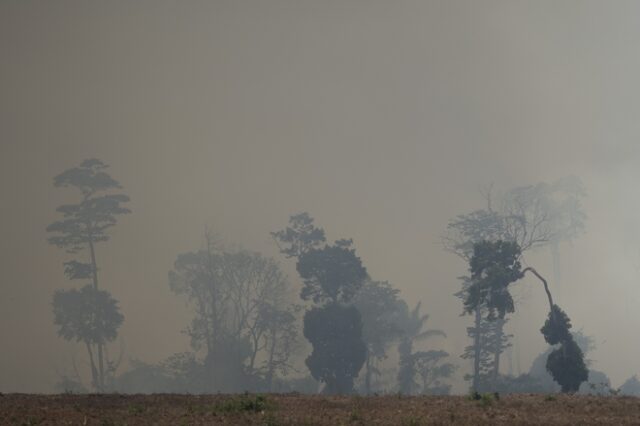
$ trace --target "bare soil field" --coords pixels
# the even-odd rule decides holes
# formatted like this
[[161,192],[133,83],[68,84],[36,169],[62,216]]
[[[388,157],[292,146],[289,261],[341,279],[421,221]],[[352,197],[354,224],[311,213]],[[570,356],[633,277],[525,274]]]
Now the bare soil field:
[[437,424],[497,425],[530,424],[550,425],[587,424],[640,424],[640,399],[633,397],[608,397],[549,395],[516,395],[497,398],[487,395],[477,401],[463,396],[424,397],[388,396],[359,397],[355,396],[313,396],[293,394],[267,395],[131,395],[108,394],[102,395],[46,395],[0,394],[0,424],[5,425],[278,425],[403,425],[409,426]]

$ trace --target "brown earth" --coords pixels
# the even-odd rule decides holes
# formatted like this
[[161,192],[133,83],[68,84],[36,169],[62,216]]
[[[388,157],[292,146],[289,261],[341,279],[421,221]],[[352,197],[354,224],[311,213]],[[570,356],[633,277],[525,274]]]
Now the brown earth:
[[542,425],[563,424],[640,424],[640,398],[620,397],[521,395],[495,397],[472,400],[465,396],[425,397],[385,396],[362,397],[336,396],[312,396],[292,394],[259,396],[255,395],[120,395],[116,394],[94,395],[48,395],[0,394],[0,424],[5,425],[248,425],[397,425],[458,424],[478,425],[483,424],[538,424]]

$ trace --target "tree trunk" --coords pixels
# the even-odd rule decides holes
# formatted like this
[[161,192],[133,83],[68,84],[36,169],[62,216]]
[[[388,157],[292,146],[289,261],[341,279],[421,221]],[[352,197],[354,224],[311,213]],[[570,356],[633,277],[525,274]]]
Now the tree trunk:
[[271,341],[271,346],[269,352],[269,356],[267,376],[266,378],[268,391],[270,392],[272,391],[274,371],[275,370],[274,363],[274,358],[276,343],[276,332],[275,327],[272,332]]
[[502,340],[504,333],[503,329],[504,325],[504,320],[500,319],[496,319],[497,322],[498,320],[495,339],[494,346],[494,362],[493,379],[494,387],[497,382],[499,376],[500,366],[500,359],[502,351]]
[[367,395],[371,393],[371,358],[370,351],[367,349],[366,361],[365,366],[365,392]]
[[479,306],[475,309],[475,325],[474,348],[474,358],[473,381],[472,385],[474,392],[478,390],[480,378],[480,367],[481,345],[480,337],[481,331],[481,310]]
[[[104,391],[104,386],[105,380],[103,348],[103,343],[98,341],[97,345],[98,355],[98,369],[99,379],[97,385],[98,386],[97,390],[101,392]],[[93,288],[98,291],[98,280],[97,265],[95,251],[91,231],[89,231],[89,245],[92,268]]]
[[92,377],[93,386],[98,389],[98,380],[99,382],[98,373],[95,364],[94,359],[93,352],[89,343],[85,342],[86,347],[88,352],[90,362]]

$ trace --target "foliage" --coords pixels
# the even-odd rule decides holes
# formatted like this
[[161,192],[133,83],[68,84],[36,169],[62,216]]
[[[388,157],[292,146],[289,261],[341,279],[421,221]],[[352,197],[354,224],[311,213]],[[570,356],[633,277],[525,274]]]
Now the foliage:
[[504,349],[509,346],[510,335],[503,333],[506,322],[506,314],[514,312],[515,308],[508,286],[522,276],[520,260],[521,251],[517,243],[498,240],[496,241],[480,241],[473,244],[473,254],[469,260],[471,277],[463,277],[462,290],[456,295],[464,300],[464,313],[473,313],[475,317],[473,326],[467,328],[467,334],[473,339],[473,343],[465,348],[462,358],[472,358],[474,362],[473,385],[475,390],[491,389],[499,374],[500,356]]
[[[528,374],[536,380],[542,388],[541,392],[552,393],[561,391],[560,386],[556,383],[546,367],[546,363],[549,355],[555,348],[550,345],[546,350],[540,353],[534,360]],[[574,341],[578,344],[584,355],[585,359],[585,363],[589,368],[589,362],[586,357],[595,347],[592,338],[579,331],[571,333]],[[601,373],[590,369],[589,374],[588,381],[582,384],[579,391],[581,393],[594,393],[591,385],[600,386],[601,383],[610,383],[609,379]]]
[[351,240],[342,239],[336,241],[331,245],[325,243],[324,230],[315,226],[311,217],[306,213],[290,216],[289,225],[285,230],[271,233],[285,257],[296,257],[296,269],[303,281],[303,287],[299,296],[306,301],[311,300],[316,306],[304,314],[304,336],[313,346],[312,354],[305,360],[313,378],[326,384],[325,391],[329,393],[349,393],[353,391],[353,383],[367,357],[367,346],[363,340],[363,328],[362,319],[357,309],[350,304],[368,277],[367,271],[353,249]]
[[520,260],[521,250],[517,243],[498,240],[500,241],[482,241],[474,244],[474,253],[470,261],[471,283],[467,290],[464,302],[465,312],[470,313],[480,306],[486,306],[489,318],[495,318],[496,311],[498,318],[504,318],[507,313],[512,313],[515,309],[513,299],[507,286],[522,277]]
[[82,161],[79,167],[69,169],[54,178],[54,187],[70,187],[80,191],[82,200],[78,203],[62,205],[56,210],[63,215],[63,219],[55,222],[47,227],[47,231],[57,234],[49,238],[49,242],[72,253],[76,253],[91,244],[109,240],[107,230],[116,224],[118,215],[129,213],[131,211],[121,205],[129,201],[129,197],[123,194],[104,194],[105,191],[121,188],[120,184],[106,173],[107,165],[96,159]]
[[59,327],[58,334],[66,340],[72,340],[95,344],[112,341],[116,338],[118,329],[122,323],[124,318],[119,311],[116,300],[105,290],[96,290],[92,285],[86,285],[79,290],[75,289],[67,290],[59,290],[55,292],[53,300],[54,318],[54,323]]
[[579,390],[581,383],[588,379],[588,370],[585,363],[583,351],[580,348],[569,331],[571,324],[568,317],[557,305],[553,305],[547,320],[541,330],[547,342],[552,345],[559,344],[559,347],[553,350],[547,358],[546,367],[549,372],[557,383],[561,386],[562,392],[576,392]]
[[[567,177],[554,182],[512,188],[494,202],[490,189],[485,194],[487,208],[474,211],[468,214],[459,215],[450,221],[442,238],[444,248],[469,262],[474,255],[474,247],[477,243],[504,241],[517,244],[522,252],[532,249],[551,245],[554,255],[554,269],[557,261],[558,243],[576,238],[583,232],[586,218],[582,206],[582,200],[586,195],[583,185],[577,177]],[[507,290],[498,286],[492,286],[492,293],[489,298],[485,293],[488,289],[481,286],[468,286],[459,294],[465,302],[465,311],[470,312],[474,310],[471,306],[486,308],[480,305],[486,302],[500,307],[497,315],[502,318],[514,309],[512,297]],[[478,333],[474,338],[472,354],[474,366],[479,367],[492,356],[485,352],[486,348],[477,346],[490,340],[481,335],[488,328],[480,324],[485,320],[484,315],[476,315],[474,327],[470,328]],[[500,355],[505,345],[495,345],[493,349],[494,379],[498,376]],[[476,386],[481,380],[480,371],[474,371],[474,382]],[[496,308],[489,305],[487,314],[493,318]],[[506,337],[500,327],[497,334]],[[466,294],[469,289],[476,293]]]
[[547,368],[555,380],[561,386],[562,392],[577,392],[581,384],[588,379],[588,371],[585,365],[582,352],[578,346],[572,339],[565,342],[558,348],[551,352],[547,360]]
[[185,295],[195,308],[195,314],[188,332],[194,349],[206,351],[204,362],[211,390],[236,391],[261,377],[271,383],[276,373],[285,374],[291,369],[290,358],[294,351],[297,338],[296,318],[297,308],[289,302],[289,283],[277,263],[259,254],[246,251],[227,252],[218,247],[212,236],[208,234],[206,238],[207,244],[204,250],[179,255],[169,276],[170,287],[176,294]]
[[326,392],[332,394],[352,393],[353,389],[353,382],[365,362],[366,352],[366,347],[362,339],[362,324],[360,314],[354,306],[343,306],[336,303],[332,303],[324,306],[313,308],[307,312],[304,318],[304,336],[313,344],[313,351],[306,360],[306,364],[313,377],[317,380],[327,384]]
[[93,385],[97,391],[104,391],[109,377],[118,366],[108,359],[105,343],[114,340],[123,319],[117,308],[117,303],[108,292],[99,290],[98,281],[98,267],[96,257],[95,244],[109,240],[108,231],[116,224],[118,215],[130,213],[130,209],[122,206],[129,201],[129,197],[121,193],[112,193],[113,190],[121,189],[121,185],[106,172],[107,165],[96,159],[90,159],[82,162],[79,166],[66,170],[54,178],[54,187],[71,188],[79,192],[80,200],[74,204],[65,204],[58,207],[56,211],[62,214],[62,219],[55,221],[47,227],[47,231],[53,234],[48,242],[73,254],[88,250],[89,261],[72,260],[64,263],[64,273],[71,280],[90,280],[91,284],[86,285],[79,290],[56,291],[53,301],[55,324],[59,326],[59,335],[68,340],[81,341],[85,343],[91,367]]
[[[508,320],[507,318],[502,319],[496,318],[491,319],[486,316],[482,309],[479,316],[480,321],[473,325],[467,328],[467,335],[471,338],[472,343],[466,346],[461,358],[475,360],[477,348],[478,350],[478,366],[477,376],[475,379],[475,386],[478,391],[497,391],[500,385],[501,376],[497,372],[498,369],[496,353],[501,353],[507,348],[511,346],[510,340],[512,335],[504,333],[503,329]],[[470,380],[474,376],[465,376],[465,379]]]
[[305,212],[290,216],[289,225],[283,230],[270,233],[278,245],[282,254],[289,258],[293,257],[297,258],[311,250],[319,248],[321,244],[326,243],[324,229],[315,227],[313,218],[308,213]]
[[450,390],[450,386],[443,381],[452,376],[456,369],[455,365],[445,361],[449,356],[448,352],[441,350],[431,350],[427,351],[418,351],[412,355],[414,366],[422,383],[421,394],[441,395],[448,394]]
[[327,245],[323,248],[310,250],[299,257],[296,268],[304,282],[304,286],[301,292],[301,299],[306,300],[312,300],[316,303],[334,302],[349,303],[360,288],[367,277],[367,273],[360,260],[355,254],[355,250],[350,248],[350,242],[339,242],[332,245]]
[[267,397],[263,395],[252,395],[248,393],[243,394],[223,401],[215,406],[214,412],[229,413],[240,413],[245,412],[256,413],[260,413],[273,408],[273,404],[268,401]]
[[544,326],[540,330],[548,344],[553,345],[559,344],[565,341],[573,340],[570,331],[569,331],[572,326],[570,320],[564,311],[556,305],[553,305],[552,311],[545,322]]

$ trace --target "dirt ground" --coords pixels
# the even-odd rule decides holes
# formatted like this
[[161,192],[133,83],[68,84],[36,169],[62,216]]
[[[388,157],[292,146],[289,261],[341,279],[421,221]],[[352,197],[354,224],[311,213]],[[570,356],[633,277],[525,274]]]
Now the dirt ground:
[[0,424],[5,425],[267,425],[398,425],[409,426],[439,424],[497,425],[502,424],[538,424],[542,425],[563,424],[640,424],[640,398],[548,395],[519,395],[498,397],[487,395],[477,401],[463,396],[427,397],[383,396],[362,397],[354,396],[312,396],[292,394],[280,395],[117,395],[46,395],[0,394]]

